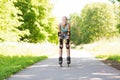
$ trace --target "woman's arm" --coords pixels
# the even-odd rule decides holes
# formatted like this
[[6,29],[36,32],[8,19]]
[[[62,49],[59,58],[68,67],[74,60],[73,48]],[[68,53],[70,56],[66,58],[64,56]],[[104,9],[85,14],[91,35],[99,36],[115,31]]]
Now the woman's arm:
[[60,25],[59,23],[58,28],[58,32],[61,32]]
[[68,34],[70,37],[70,24],[68,24]]
[[58,28],[58,36],[61,36],[61,28],[60,27],[61,25],[59,23]]

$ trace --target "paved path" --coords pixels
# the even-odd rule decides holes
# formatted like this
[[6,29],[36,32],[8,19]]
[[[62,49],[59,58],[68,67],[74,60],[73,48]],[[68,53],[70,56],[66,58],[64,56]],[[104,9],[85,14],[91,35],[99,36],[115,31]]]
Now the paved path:
[[66,64],[66,60],[64,57],[64,61],[62,69],[57,63],[58,59],[57,60],[56,56],[50,58],[41,62],[34,64],[36,65],[31,66],[24,70],[16,74],[7,80],[120,80],[120,71],[115,69],[116,68],[113,68],[104,64],[86,52],[81,50],[71,50],[72,59],[72,63],[70,67],[68,68]]

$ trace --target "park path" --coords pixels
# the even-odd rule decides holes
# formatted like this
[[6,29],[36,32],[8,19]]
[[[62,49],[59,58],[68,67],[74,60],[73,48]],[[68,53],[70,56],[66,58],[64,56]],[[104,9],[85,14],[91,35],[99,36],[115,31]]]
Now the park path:
[[59,55],[57,55],[53,56],[48,59],[41,62],[35,64],[14,75],[10,78],[6,80],[120,80],[120,71],[107,65],[106,65],[98,60],[99,59],[94,58],[94,56],[90,55],[90,54],[83,50],[71,50],[72,62],[69,68],[67,67],[65,55],[64,54],[64,59],[63,68],[59,67],[58,62],[57,56]]

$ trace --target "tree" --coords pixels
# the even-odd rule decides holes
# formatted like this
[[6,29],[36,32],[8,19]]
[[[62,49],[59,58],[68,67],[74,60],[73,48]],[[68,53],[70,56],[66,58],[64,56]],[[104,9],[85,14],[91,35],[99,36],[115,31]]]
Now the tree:
[[114,12],[114,7],[112,5],[104,3],[91,3],[93,4],[89,4],[84,7],[81,14],[82,18],[81,25],[82,26],[81,29],[82,33],[81,38],[82,42],[86,43],[96,41],[94,40],[98,40],[102,37],[104,37],[108,38],[115,35],[117,32],[117,30],[115,26],[116,24],[116,19],[115,21],[116,16]]
[[21,24],[21,23],[17,20],[21,18],[20,16],[19,18],[17,14],[21,14],[20,10],[19,10],[15,7],[14,6],[13,2],[9,0],[1,0],[0,3],[0,41],[19,41],[20,36],[18,35],[21,35],[21,31],[16,28]]
[[[81,42],[81,36],[80,38],[81,34],[81,28],[80,30],[81,24],[81,18],[78,14],[74,13],[75,14],[71,14],[70,16],[71,30],[71,34],[72,32],[71,37],[71,41],[73,41],[73,43],[78,44],[82,43]],[[76,38],[76,36],[77,36],[77,37]]]
[[114,4],[117,2],[120,2],[120,0],[108,0]]
[[119,31],[120,34],[120,0],[110,0],[108,1],[112,2],[115,7],[114,11],[115,9],[115,11],[117,23],[116,26]]
[[[57,36],[55,36],[56,30],[56,28],[53,22],[55,22],[55,20],[53,16],[51,14],[52,4],[49,3],[49,0],[16,0],[18,1],[14,3],[16,7],[18,7],[21,11],[22,13],[23,14],[18,16],[24,17],[22,18],[24,19],[19,21],[22,22],[21,27],[20,25],[18,29],[22,31],[27,30],[29,31],[29,34],[24,35],[21,39],[23,41],[33,42],[37,43],[35,42],[40,42],[46,40],[53,42],[57,42],[56,41]],[[51,38],[53,37],[54,39]]]
[[116,15],[116,19],[117,21],[116,26],[120,34],[120,5],[114,4],[115,8],[114,10]]

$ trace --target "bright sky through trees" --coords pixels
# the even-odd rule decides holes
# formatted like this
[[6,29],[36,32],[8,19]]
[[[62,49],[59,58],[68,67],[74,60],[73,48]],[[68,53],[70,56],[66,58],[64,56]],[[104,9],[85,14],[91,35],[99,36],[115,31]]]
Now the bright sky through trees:
[[99,2],[104,2],[109,3],[109,1],[107,0],[51,0],[51,1],[54,5],[53,13],[57,18],[59,21],[62,16],[66,16],[69,17],[69,13],[70,14],[75,12],[80,13],[81,9],[88,3]]

